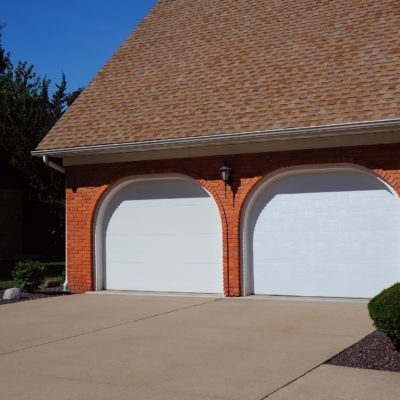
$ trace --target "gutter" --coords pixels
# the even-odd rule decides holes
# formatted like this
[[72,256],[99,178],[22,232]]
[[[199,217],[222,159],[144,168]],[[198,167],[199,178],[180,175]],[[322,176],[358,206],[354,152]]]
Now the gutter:
[[[163,139],[134,142],[129,142],[109,144],[103,144],[83,146],[37,150],[30,152],[34,156],[43,156],[50,155],[58,157],[77,155],[108,153],[169,149],[207,145],[222,145],[228,143],[243,143],[260,142],[276,140],[303,139],[317,137],[342,136],[353,134],[363,134],[373,132],[379,132],[388,131],[400,128],[400,119],[381,120],[324,125],[294,128],[282,128],[259,131],[230,133]],[[63,168],[56,164],[58,168]]]

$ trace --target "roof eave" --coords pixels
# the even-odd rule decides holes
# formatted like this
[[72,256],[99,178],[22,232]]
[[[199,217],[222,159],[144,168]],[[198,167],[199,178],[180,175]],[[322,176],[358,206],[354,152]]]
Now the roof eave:
[[264,131],[242,132],[186,137],[162,139],[143,141],[93,145],[64,148],[41,149],[30,152],[34,156],[42,156],[65,157],[77,155],[104,154],[122,152],[130,152],[169,149],[213,145],[219,145],[235,143],[239,143],[262,142],[276,140],[304,139],[315,137],[336,136],[360,134],[375,132],[377,133],[391,131],[400,129],[400,119],[387,119],[381,120],[347,123],[291,128],[284,128],[272,129]]

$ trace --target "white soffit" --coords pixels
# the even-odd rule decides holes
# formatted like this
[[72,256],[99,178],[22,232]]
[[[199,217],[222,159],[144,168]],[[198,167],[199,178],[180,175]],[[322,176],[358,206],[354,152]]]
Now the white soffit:
[[116,152],[107,154],[77,155],[64,156],[63,160],[64,166],[110,163],[148,160],[167,159],[208,156],[226,155],[294,150],[339,147],[344,147],[364,145],[400,143],[400,133],[396,131],[387,132],[360,134],[361,133],[344,135],[300,139],[267,141],[259,142],[228,143],[203,146],[157,150],[149,150],[125,152]]

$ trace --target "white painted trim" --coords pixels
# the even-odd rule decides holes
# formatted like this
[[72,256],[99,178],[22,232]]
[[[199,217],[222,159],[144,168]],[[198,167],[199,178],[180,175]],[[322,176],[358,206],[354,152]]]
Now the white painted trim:
[[[223,233],[223,229],[221,217],[219,209],[213,195],[203,186],[198,183],[195,179],[183,174],[156,174],[152,175],[142,175],[126,178],[116,183],[112,186],[103,194],[102,198],[96,208],[93,228],[94,258],[94,273],[95,291],[104,290],[104,278],[105,270],[104,261],[103,228],[104,218],[109,205],[117,193],[129,185],[139,182],[155,180],[174,180],[178,179],[190,182],[194,182],[198,185],[210,196],[218,210],[218,213],[220,217],[221,231]],[[223,251],[221,254],[221,265],[223,266]],[[222,267],[220,272],[223,277],[223,267]],[[222,241],[223,237],[221,236],[220,240]],[[220,290],[223,291],[223,286]]]
[[184,292],[156,292],[144,291],[122,290],[102,290],[98,291],[87,292],[84,294],[91,295],[104,295],[133,296],[140,296],[163,297],[181,297],[198,298],[202,298],[215,299],[219,299],[224,298],[223,294],[196,293]]
[[328,171],[349,171],[362,173],[376,178],[383,183],[396,198],[399,198],[398,193],[384,180],[377,174],[367,168],[359,165],[346,163],[339,163],[335,164],[327,164],[298,166],[285,168],[268,174],[259,182],[255,185],[245,202],[242,213],[241,224],[241,244],[242,248],[241,269],[241,292],[243,296],[253,295],[253,282],[251,258],[250,225],[250,217],[251,211],[257,200],[267,187],[279,180],[289,175],[294,175],[306,172],[312,172],[314,173]]
[[184,147],[190,147],[202,145],[210,145],[230,143],[246,143],[273,140],[296,139],[316,137],[322,137],[346,135],[350,133],[355,134],[363,134],[373,131],[382,131],[398,128],[400,127],[400,119],[388,119],[386,120],[380,120],[311,126],[291,128],[284,128],[270,129],[265,131],[235,132],[207,135],[182,137],[119,143],[103,144],[74,147],[57,148],[31,151],[31,154],[35,156],[51,155],[58,157],[80,154],[106,153],[119,152],[153,150],[168,149]]
[[264,300],[269,301],[286,302],[284,301],[307,302],[326,302],[343,303],[341,302],[350,303],[367,303],[370,299],[362,298],[354,298],[332,297],[323,297],[317,296],[313,297],[301,296],[296,296],[274,295],[262,295],[259,294],[255,295],[251,295],[239,297],[231,297],[230,299],[257,301],[262,301]]

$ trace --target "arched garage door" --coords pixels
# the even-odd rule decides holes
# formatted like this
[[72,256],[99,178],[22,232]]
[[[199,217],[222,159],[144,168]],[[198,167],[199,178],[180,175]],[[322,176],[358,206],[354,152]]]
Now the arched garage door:
[[355,168],[328,168],[319,170],[306,170],[281,174],[261,184],[249,202],[247,221],[248,247],[247,261],[250,267],[247,291],[260,294],[345,297],[370,297],[400,279],[400,206],[398,197],[384,182],[371,173]]
[[103,281],[100,288],[119,290],[159,291],[217,293],[223,292],[222,245],[221,225],[218,209],[210,195],[194,180],[178,177],[170,177],[133,181],[116,188],[108,200],[102,205],[104,209],[102,227],[102,267]]

